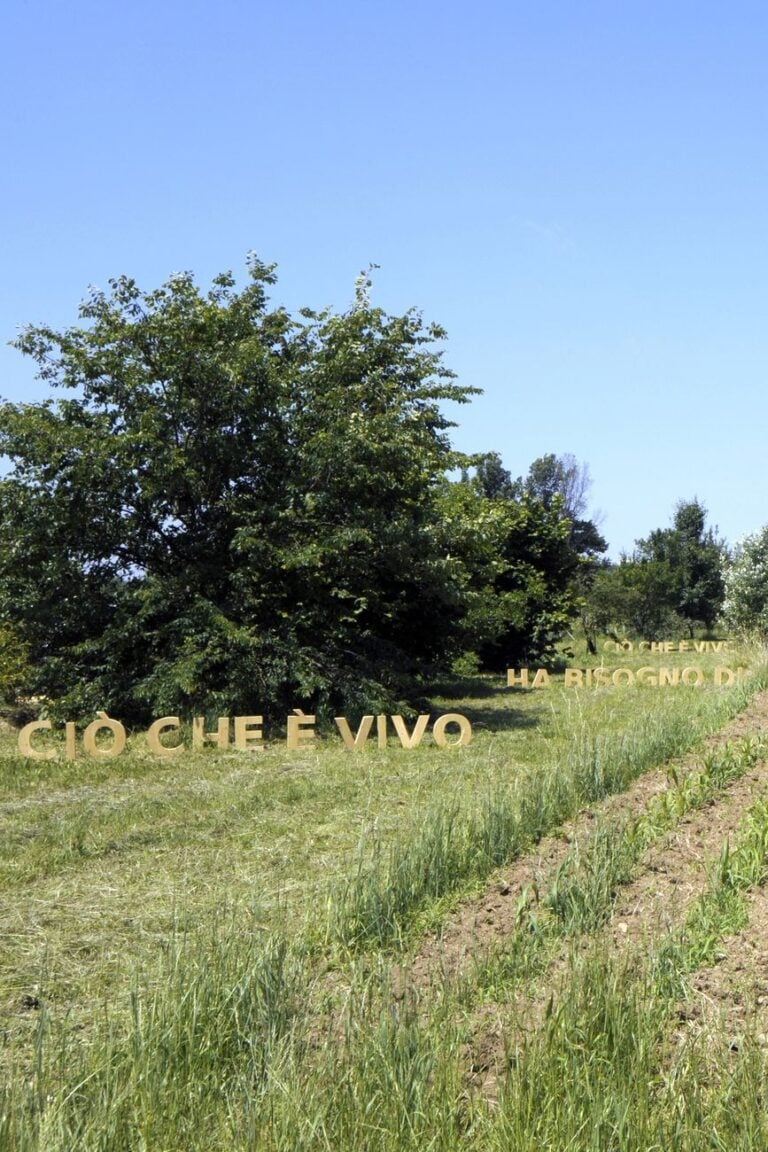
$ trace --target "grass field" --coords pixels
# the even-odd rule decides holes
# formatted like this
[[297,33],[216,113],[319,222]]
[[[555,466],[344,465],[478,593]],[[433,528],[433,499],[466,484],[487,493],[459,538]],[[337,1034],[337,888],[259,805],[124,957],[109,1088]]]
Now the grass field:
[[[408,752],[390,730],[388,747],[349,752],[332,731],[298,751],[275,739],[263,752],[189,751],[170,761],[156,759],[138,733],[116,760],[26,761],[7,732],[0,747],[0,1149],[84,1150],[287,1149],[765,1149],[766,1033],[758,984],[762,905],[768,835],[766,745],[768,673],[760,653],[631,653],[602,656],[607,667],[750,665],[751,677],[732,688],[639,685],[564,689],[561,675],[543,690],[506,689],[499,678],[476,678],[436,688],[430,714],[456,710],[471,718],[475,735],[469,747],[440,749],[428,738]],[[708,1011],[717,967],[733,981],[718,1012]],[[739,948],[748,955],[741,970],[728,967]],[[578,653],[570,663],[583,667],[601,662]],[[731,739],[716,737],[735,719]]]

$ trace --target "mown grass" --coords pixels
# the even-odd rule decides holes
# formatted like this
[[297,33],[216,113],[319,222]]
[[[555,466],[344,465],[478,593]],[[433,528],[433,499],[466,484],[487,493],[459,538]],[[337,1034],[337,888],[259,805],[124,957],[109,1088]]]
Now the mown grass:
[[505,1127],[465,1091],[461,1013],[422,1015],[417,1004],[392,997],[384,953],[417,932],[420,923],[582,806],[623,788],[641,772],[687,749],[737,711],[764,680],[759,672],[750,685],[721,691],[647,688],[505,693],[482,681],[482,694],[450,706],[472,715],[477,737],[468,749],[371,750],[350,755],[328,741],[305,753],[276,748],[250,757],[212,752],[161,765],[137,748],[121,762],[34,765],[28,773],[9,747],[0,758],[3,827],[0,1004],[6,1008],[0,1060],[10,1073],[0,1109],[0,1149],[116,1149],[493,1147]]
[[[645,740],[646,715],[660,734],[647,762],[686,746],[722,721],[738,703],[739,692],[666,691],[508,692],[486,680],[477,685],[484,694],[456,705],[472,716],[477,735],[469,748],[441,751],[428,744],[408,753],[394,745],[351,755],[330,738],[307,752],[291,753],[278,745],[263,753],[190,753],[171,765],[151,758],[136,739],[132,752],[117,761],[28,762],[15,755],[9,739],[0,752],[0,887],[6,898],[0,909],[0,1004],[11,1003],[38,986],[45,961],[47,998],[84,1016],[130,977],[132,967],[151,968],[169,932],[216,919],[222,905],[256,906],[265,925],[288,919],[295,928],[343,891],[344,916],[331,912],[332,936],[341,941],[387,936],[392,944],[429,912],[430,903],[479,880],[493,860],[540,835],[585,796],[599,796],[633,772],[637,739]],[[416,885],[405,876],[395,900],[383,872],[411,840],[410,861],[422,854]],[[367,918],[350,903],[350,884],[384,885],[384,911]],[[451,841],[441,870],[432,859],[450,816]],[[609,748],[618,749],[619,775],[610,780]],[[370,871],[374,855],[381,869]]]

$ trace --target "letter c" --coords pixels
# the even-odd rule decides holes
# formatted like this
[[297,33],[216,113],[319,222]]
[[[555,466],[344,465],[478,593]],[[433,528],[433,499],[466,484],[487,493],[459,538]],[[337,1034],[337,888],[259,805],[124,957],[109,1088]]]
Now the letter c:
[[183,744],[172,746],[164,745],[160,738],[162,731],[180,728],[180,719],[176,716],[165,716],[154,721],[147,732],[147,739],[150,750],[153,754],[162,757],[173,757],[183,751]]
[[31,742],[32,734],[37,731],[50,731],[53,725],[49,719],[40,721],[34,721],[24,726],[18,733],[17,746],[22,756],[38,760],[51,760],[56,758],[55,750],[50,749],[45,752],[33,749]]

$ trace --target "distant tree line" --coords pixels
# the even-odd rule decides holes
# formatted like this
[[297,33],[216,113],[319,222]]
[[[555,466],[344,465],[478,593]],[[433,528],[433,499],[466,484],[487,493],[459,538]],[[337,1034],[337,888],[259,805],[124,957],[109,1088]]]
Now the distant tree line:
[[226,273],[203,293],[188,273],[146,293],[125,276],[87,297],[72,328],[28,327],[15,343],[55,392],[41,404],[0,404],[0,451],[12,465],[0,483],[0,694],[44,696],[52,709],[74,717],[103,707],[131,722],[166,713],[262,711],[269,717],[297,705],[313,711],[385,710],[417,699],[432,676],[460,665],[491,670],[552,658],[556,645],[579,619],[592,646],[599,632],[630,630],[646,636],[667,631],[675,621],[712,628],[724,603],[723,544],[705,524],[706,511],[697,500],[678,504],[672,528],[655,531],[616,566],[605,561],[606,543],[587,511],[589,470],[570,456],[544,455],[514,480],[496,452],[468,458],[452,449],[442,402],[466,403],[475,390],[458,383],[442,359],[443,330],[412,311],[393,317],[370,303],[368,277],[361,277],[347,312],[303,309],[295,315],[268,303],[275,270],[253,258],[244,290]]
[[593,648],[598,634],[620,634],[652,639],[682,630],[692,636],[696,627],[711,631],[720,617],[725,594],[724,573],[727,552],[724,541],[718,537],[715,530],[706,526],[707,510],[698,499],[678,501],[671,527],[654,530],[646,539],[637,539],[635,550],[629,555],[623,555],[618,565],[604,564],[593,570],[587,592],[581,604],[581,618],[588,644]]

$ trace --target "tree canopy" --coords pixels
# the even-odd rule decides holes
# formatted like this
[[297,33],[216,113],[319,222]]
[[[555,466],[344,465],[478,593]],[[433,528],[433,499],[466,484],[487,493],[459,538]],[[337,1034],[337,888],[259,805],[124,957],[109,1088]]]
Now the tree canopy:
[[109,292],[93,291],[80,308],[81,324],[61,332],[45,327],[28,327],[16,343],[61,397],[38,404],[3,404],[0,408],[0,450],[13,464],[0,486],[0,514],[5,544],[0,560],[0,620],[25,641],[33,674],[30,688],[71,708],[117,708],[127,718],[202,707],[269,711],[295,703],[318,705],[396,698],[416,668],[453,652],[461,598],[457,569],[435,530],[436,481],[458,461],[449,442],[441,401],[465,401],[473,390],[457,384],[441,359],[442,328],[424,323],[416,311],[393,317],[369,304],[366,281],[359,282],[354,305],[343,314],[305,309],[297,317],[267,304],[275,270],[252,258],[248,285],[238,292],[231,274],[220,275],[204,294],[189,273],[175,276],[159,289],[145,293],[128,277],[113,280]]
[[725,567],[724,580],[725,589],[724,616],[729,625],[742,634],[755,636],[763,641],[768,637],[768,526],[764,526],[760,531],[746,536],[736,546]]
[[443,401],[466,402],[476,389],[460,385],[443,362],[444,331],[413,310],[393,316],[370,303],[368,277],[359,278],[352,307],[342,313],[304,308],[295,315],[268,302],[276,272],[253,256],[244,288],[227,272],[202,291],[187,272],[148,292],[125,276],[85,298],[77,324],[61,331],[32,325],[15,342],[52,390],[49,399],[33,404],[0,403],[0,451],[12,465],[0,482],[0,639],[0,697],[19,684],[68,716],[104,708],[131,722],[166,713],[262,713],[270,719],[295,706],[326,713],[335,708],[371,712],[418,701],[426,679],[466,654],[490,670],[548,658],[579,611],[592,647],[596,629],[617,623],[647,635],[676,618],[711,626],[722,603],[721,546],[698,500],[679,502],[671,528],[652,532],[617,569],[600,560],[607,544],[587,512],[589,469],[571,456],[544,455],[533,462],[526,476],[513,480],[497,452],[469,458],[452,449]]
[[725,549],[715,530],[706,526],[707,508],[695,497],[690,500],[680,500],[676,506],[671,527],[654,531],[645,539],[637,540],[636,559],[660,565],[659,572],[663,570],[666,587],[665,597],[668,605],[687,625],[692,634],[695,623],[701,623],[708,629],[712,628],[720,613],[724,598],[723,567]]
[[597,632],[630,633],[650,640],[686,626],[692,636],[696,624],[711,630],[720,616],[724,594],[723,567],[726,555],[724,543],[718,538],[715,530],[706,526],[707,509],[696,498],[677,502],[671,527],[653,530],[646,538],[638,539],[632,555],[623,555],[619,564],[601,566],[585,598],[582,615],[585,631],[593,646]]

